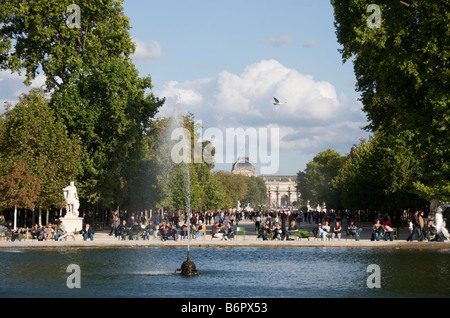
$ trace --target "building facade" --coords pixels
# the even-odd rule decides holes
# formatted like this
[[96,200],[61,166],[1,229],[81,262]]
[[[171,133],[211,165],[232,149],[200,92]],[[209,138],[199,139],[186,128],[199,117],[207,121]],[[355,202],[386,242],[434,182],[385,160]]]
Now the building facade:
[[[260,176],[265,182],[267,191],[268,199],[267,203],[269,207],[274,209],[283,207],[287,208],[299,206],[300,193],[296,190],[296,176],[282,175],[271,175],[265,176],[264,175]],[[235,174],[241,174],[249,177],[253,176],[258,177],[257,171],[254,164],[250,162],[249,157],[242,157],[233,163],[231,172]]]

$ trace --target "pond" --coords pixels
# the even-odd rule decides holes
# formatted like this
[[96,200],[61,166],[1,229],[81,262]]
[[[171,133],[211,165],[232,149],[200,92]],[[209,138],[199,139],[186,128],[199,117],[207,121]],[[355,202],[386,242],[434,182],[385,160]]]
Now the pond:
[[[186,249],[141,247],[123,248],[73,248],[0,250],[0,297],[29,298],[51,297],[150,298],[299,298],[418,297],[450,297],[450,247],[441,249],[425,250],[398,248],[386,249],[352,248],[192,248],[189,255],[199,271],[200,276],[186,277],[174,273],[187,257]],[[372,270],[373,264],[378,270]]]

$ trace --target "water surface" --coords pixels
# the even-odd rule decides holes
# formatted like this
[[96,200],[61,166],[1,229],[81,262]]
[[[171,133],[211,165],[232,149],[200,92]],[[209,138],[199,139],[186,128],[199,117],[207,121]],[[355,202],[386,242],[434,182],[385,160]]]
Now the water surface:
[[[0,297],[66,297],[143,298],[282,298],[335,297],[355,298],[362,297],[450,297],[450,249],[431,250],[403,249],[320,248],[199,248],[191,249],[190,255],[200,273],[197,277],[184,277],[174,272],[186,258],[186,250],[181,248],[134,247],[130,248],[88,248],[0,250]],[[68,288],[66,282],[72,272],[67,273],[67,268],[71,263],[80,266],[81,288]],[[381,288],[369,288],[366,281],[372,272],[368,273],[367,268],[371,263],[380,266]]]

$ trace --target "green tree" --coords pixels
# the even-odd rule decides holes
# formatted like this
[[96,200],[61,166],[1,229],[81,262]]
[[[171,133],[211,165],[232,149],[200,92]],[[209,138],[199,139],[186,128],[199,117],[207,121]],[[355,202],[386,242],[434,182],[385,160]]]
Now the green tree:
[[380,27],[369,27],[367,21],[373,12],[365,12],[372,0],[331,0],[334,11],[337,40],[343,46],[340,50],[344,62],[352,59],[357,81],[357,91],[361,93],[361,100],[369,122],[368,129],[374,132],[379,131],[392,137],[401,136],[418,162],[418,170],[412,181],[413,191],[419,193],[422,198],[429,200],[436,198],[446,202],[450,200],[450,173],[448,161],[450,154],[448,125],[450,118],[449,98],[448,91],[450,47],[449,9],[447,1],[422,1],[416,0],[404,1],[377,1],[381,14]]
[[80,28],[70,28],[67,24],[68,15],[67,6],[74,2],[70,0],[52,2],[39,0],[15,1],[11,0],[0,4],[0,35],[2,39],[0,47],[0,68],[19,72],[24,69],[28,85],[41,71],[46,77],[46,90],[51,93],[51,105],[57,117],[62,119],[68,130],[70,136],[80,136],[82,143],[83,175],[79,177],[80,189],[80,197],[85,203],[114,208],[124,203],[128,198],[129,181],[127,175],[131,169],[130,164],[139,162],[136,156],[143,153],[140,148],[145,131],[150,125],[152,118],[164,101],[157,98],[150,92],[152,88],[150,75],[141,79],[130,57],[136,48],[129,33],[130,26],[128,18],[123,13],[122,1],[108,0],[97,2],[77,2],[80,8]]
[[267,204],[267,189],[264,180],[261,178],[252,176],[250,177],[245,177],[247,185],[247,192],[241,203],[243,206],[247,206],[248,203],[251,208],[256,208],[259,206],[263,206]]
[[248,187],[245,176],[225,171],[215,171],[214,174],[216,178],[221,184],[223,188],[225,195],[223,206],[223,208],[236,208],[239,200],[243,200],[248,192]]
[[413,186],[412,181],[418,168],[418,160],[412,155],[404,138],[393,138],[379,133],[368,141],[362,140],[361,144],[353,147],[351,152],[344,165],[332,182],[333,189],[340,195],[344,209],[377,211],[381,210],[395,212],[410,208],[422,208],[426,202],[412,192]]
[[338,201],[331,185],[332,181],[344,164],[345,157],[331,149],[329,149],[318,154],[306,165],[306,169],[297,173],[297,190],[301,193],[302,199],[309,201],[312,206],[321,205],[325,203],[328,209],[341,207]]
[[[63,207],[63,199],[62,190],[68,182],[76,179],[81,170],[81,164],[80,157],[81,153],[80,142],[76,137],[70,138],[62,121],[57,119],[42,89],[31,89],[28,95],[23,94],[14,108],[7,110],[1,131],[0,146],[0,160],[2,168],[0,173],[2,200],[21,206],[25,205],[30,208],[37,206],[44,208],[57,207]],[[31,197],[27,202],[23,197],[28,195]],[[12,190],[17,187],[21,189]]]

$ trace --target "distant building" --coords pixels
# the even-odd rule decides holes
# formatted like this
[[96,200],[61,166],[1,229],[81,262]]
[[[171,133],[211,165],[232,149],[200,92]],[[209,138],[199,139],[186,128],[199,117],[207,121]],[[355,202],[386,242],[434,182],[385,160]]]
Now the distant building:
[[248,157],[241,157],[235,162],[233,162],[231,172],[234,174],[238,174],[250,177],[252,176],[257,177],[258,175],[257,171],[254,164],[250,162]]
[[300,194],[297,190],[296,185],[296,176],[267,175],[269,176],[259,176],[264,179],[266,185],[268,196],[268,203],[270,208],[287,207],[299,207]]
[[[269,208],[288,207],[298,206],[299,204],[300,193],[296,190],[296,176],[284,175],[276,176],[278,175],[270,175],[266,176],[259,176],[261,178],[265,181],[268,197],[268,204]],[[231,172],[234,174],[239,174],[250,177],[253,176],[258,177],[258,174],[254,164],[250,162],[249,157],[241,157],[235,162],[233,162]]]

